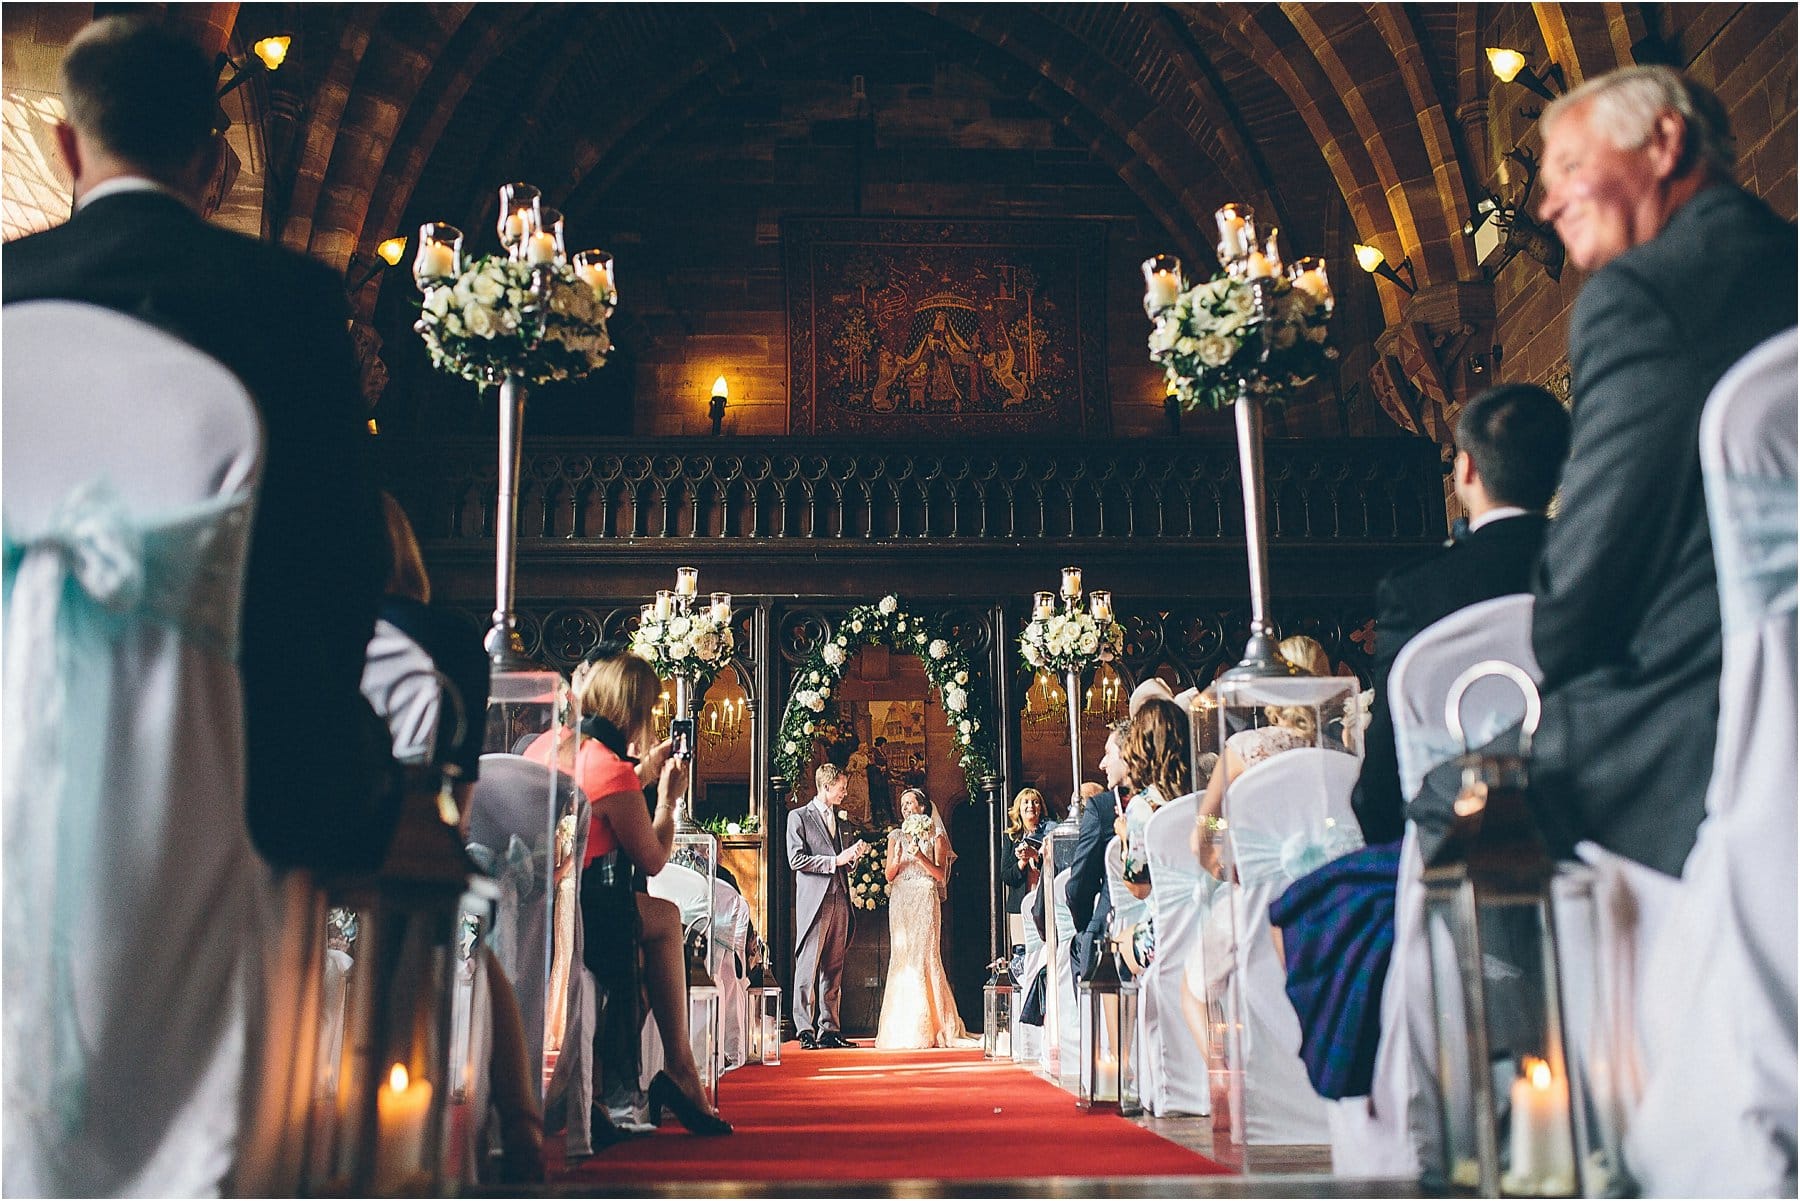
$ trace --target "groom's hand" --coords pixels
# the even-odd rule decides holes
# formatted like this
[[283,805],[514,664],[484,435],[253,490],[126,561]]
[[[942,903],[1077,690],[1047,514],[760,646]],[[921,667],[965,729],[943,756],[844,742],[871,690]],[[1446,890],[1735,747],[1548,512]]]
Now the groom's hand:
[[862,855],[866,848],[864,842],[860,840],[838,853],[834,861],[838,866],[843,866],[853,862]]

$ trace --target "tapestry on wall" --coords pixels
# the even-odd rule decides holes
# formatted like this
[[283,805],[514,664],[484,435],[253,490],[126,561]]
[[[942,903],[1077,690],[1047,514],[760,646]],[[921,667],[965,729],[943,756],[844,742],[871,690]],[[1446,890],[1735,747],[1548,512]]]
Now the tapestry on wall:
[[783,223],[793,430],[805,434],[856,433],[934,436],[948,435],[1105,433],[1108,421],[1104,360],[1104,225],[1090,222],[803,218]]

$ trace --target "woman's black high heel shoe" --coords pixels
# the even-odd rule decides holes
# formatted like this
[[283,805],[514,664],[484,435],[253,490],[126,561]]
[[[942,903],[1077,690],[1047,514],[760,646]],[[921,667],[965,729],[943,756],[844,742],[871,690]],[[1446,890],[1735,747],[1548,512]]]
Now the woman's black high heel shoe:
[[733,1134],[733,1127],[722,1118],[702,1110],[686,1096],[666,1073],[660,1071],[652,1080],[648,1090],[648,1100],[651,1122],[660,1126],[663,1108],[668,1108],[688,1131],[700,1135],[714,1136]]

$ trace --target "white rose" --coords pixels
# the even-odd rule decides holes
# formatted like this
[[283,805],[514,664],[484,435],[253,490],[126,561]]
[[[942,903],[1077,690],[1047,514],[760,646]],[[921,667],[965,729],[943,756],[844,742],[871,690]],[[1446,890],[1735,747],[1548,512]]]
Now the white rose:
[[932,659],[942,659],[946,657],[949,649],[947,643],[943,639],[932,640],[927,651]]
[[905,631],[907,627],[906,619],[902,618],[897,621],[896,629],[901,632]]
[[463,320],[470,335],[476,337],[492,339],[496,331],[492,313],[485,307],[479,304],[471,304],[463,309]]
[[919,644],[924,644],[926,641],[926,635],[922,632],[915,635],[915,642]]
[[966,685],[968,681],[968,675],[966,671],[960,671],[956,673],[955,682],[961,685]]
[[892,595],[882,597],[878,604],[878,608],[881,613],[888,615],[893,614],[897,609],[898,605],[897,598]]
[[827,685],[822,685],[818,690],[818,695],[823,698],[828,698],[831,694],[831,688]]
[[811,709],[816,695],[810,690],[802,690],[797,692],[794,699],[797,704],[804,708]]
[[679,638],[688,635],[693,628],[693,623],[687,616],[677,615],[668,622],[668,631],[671,637]]
[[807,703],[807,707],[811,710],[816,713],[822,712],[826,706],[824,697],[819,693],[812,693]]
[[809,682],[816,683],[820,682],[822,678],[821,674],[816,670],[809,673]]
[[978,720],[971,720],[970,724],[972,730],[980,730],[980,724]]
[[451,306],[452,296],[451,289],[444,287],[434,287],[426,294],[423,304],[424,310],[440,318],[449,312]]
[[736,835],[741,833],[741,827],[739,822],[728,822],[726,828],[726,832],[731,835]]
[[838,820],[848,821],[849,817],[847,810],[841,808],[836,811],[836,816]]
[[1242,316],[1249,316],[1255,312],[1255,301],[1253,291],[1246,285],[1240,285],[1231,288],[1223,299],[1226,311]]
[[1086,655],[1092,655],[1098,651],[1100,642],[1096,633],[1091,631],[1083,634],[1080,640],[1080,651]]
[[974,728],[971,721],[965,720],[960,723],[959,728],[962,734],[966,736],[971,734]]
[[945,707],[952,711],[960,711],[964,709],[966,704],[966,694],[962,689],[952,686],[944,690],[944,699]]
[[842,645],[836,641],[825,645],[822,652],[822,659],[829,665],[835,667],[840,665],[844,662],[846,657]]
[[1229,362],[1237,348],[1231,339],[1220,334],[1208,334],[1199,340],[1198,356],[1203,364],[1209,367],[1220,367]]
[[785,742],[784,747],[785,753],[792,754],[797,753],[799,749],[798,744],[794,741],[790,740]]
[[1166,319],[1159,319],[1154,326],[1148,340],[1148,348],[1153,355],[1167,353],[1175,348],[1181,336],[1181,327],[1178,322]]
[[860,633],[863,629],[863,624],[859,619],[851,622],[851,629],[853,632]]
[[691,653],[692,649],[689,643],[683,640],[679,640],[669,643],[668,654],[671,659],[679,660],[687,658]]
[[443,317],[443,326],[445,333],[451,336],[462,336],[466,331],[460,312],[452,310]]
[[803,727],[803,733],[809,735],[814,734],[815,724],[811,721],[806,721]]
[[1041,657],[1036,647],[1027,642],[1022,648],[1023,657],[1029,665],[1036,667],[1041,665]]
[[693,640],[693,646],[696,656],[706,660],[713,660],[719,656],[721,648],[719,636],[711,632],[702,632]]

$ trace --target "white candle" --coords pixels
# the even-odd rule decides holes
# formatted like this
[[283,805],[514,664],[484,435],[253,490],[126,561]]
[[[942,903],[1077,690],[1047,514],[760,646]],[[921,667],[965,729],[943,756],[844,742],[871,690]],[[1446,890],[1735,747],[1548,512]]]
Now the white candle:
[[505,236],[503,241],[509,245],[517,244],[524,237],[525,222],[522,212],[514,211],[508,215],[505,225]]
[[609,290],[605,272],[598,267],[590,264],[581,264],[576,267],[576,273],[597,295],[603,297]]
[[1055,598],[1052,593],[1045,591],[1035,592],[1034,615],[1035,619],[1046,619],[1054,615],[1055,609]]
[[1253,279],[1270,277],[1275,274],[1275,267],[1267,257],[1260,251],[1252,250],[1248,257],[1246,268],[1247,277]]
[[1165,308],[1173,305],[1180,293],[1180,279],[1173,271],[1153,271],[1147,279],[1146,303],[1153,309]]
[[433,1093],[431,1082],[424,1080],[410,1081],[404,1064],[394,1063],[387,1081],[378,1093],[378,1135],[375,1172],[376,1191],[389,1194],[402,1191],[411,1179],[424,1171],[425,1138]]
[[1096,590],[1090,595],[1091,615],[1097,622],[1105,623],[1112,621],[1112,599],[1109,591],[1101,590]]
[[419,273],[422,278],[430,279],[451,277],[455,274],[455,251],[450,245],[440,242],[431,242],[424,245],[419,260]]
[[529,238],[527,248],[527,261],[534,265],[549,264],[555,261],[557,253],[556,240],[553,234],[546,232],[538,232]]
[[722,623],[730,621],[732,603],[732,597],[730,593],[722,592],[713,592],[711,599],[712,616],[717,621]]
[[1507,1192],[1526,1195],[1565,1195],[1574,1192],[1575,1178],[1567,1082],[1554,1074],[1546,1061],[1526,1056],[1522,1063],[1522,1074],[1512,1084],[1509,1150],[1511,1163],[1503,1185]]
[[659,619],[665,619],[670,616],[673,605],[673,594],[667,590],[659,590],[656,595],[655,604],[655,616]]
[[676,594],[682,597],[693,598],[697,593],[697,569],[692,567],[678,567]]
[[1310,269],[1299,274],[1294,281],[1295,287],[1306,294],[1319,304],[1327,304],[1331,298],[1331,292],[1324,272],[1317,269]]
[[1221,233],[1220,249],[1223,257],[1228,259],[1242,257],[1248,248],[1248,238],[1245,231],[1245,221],[1234,214],[1225,214],[1219,218]]
[[997,1034],[995,1041],[995,1052],[996,1058],[1010,1058],[1012,1054],[1012,1047],[1010,1030],[1002,1029]]
[[1082,570],[1078,567],[1065,567],[1062,571],[1062,578],[1061,593],[1063,597],[1072,600],[1079,598],[1082,592]]

